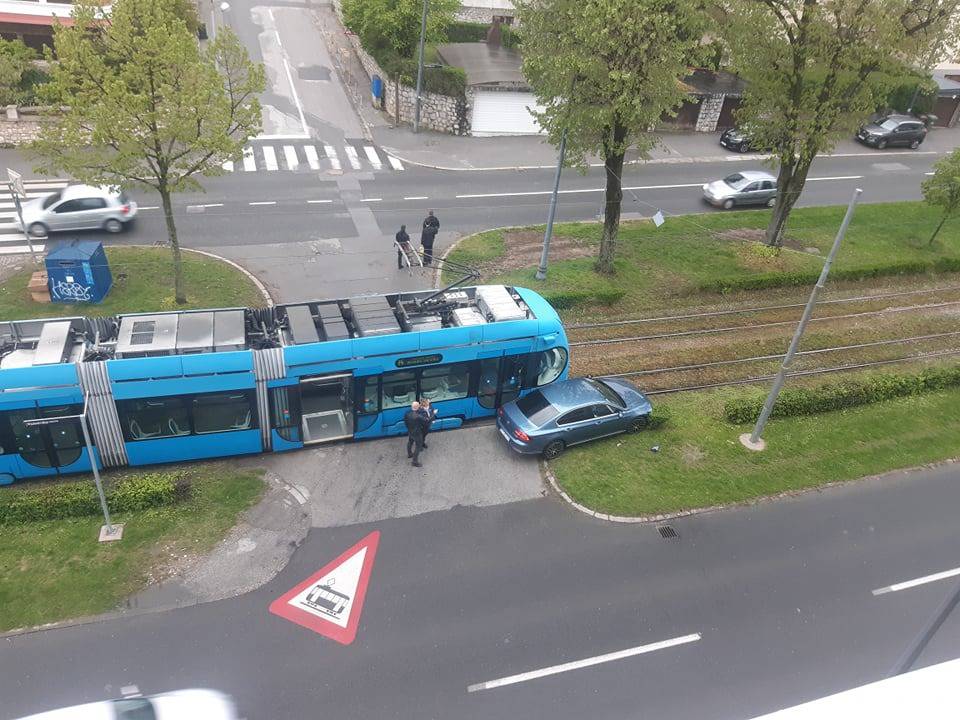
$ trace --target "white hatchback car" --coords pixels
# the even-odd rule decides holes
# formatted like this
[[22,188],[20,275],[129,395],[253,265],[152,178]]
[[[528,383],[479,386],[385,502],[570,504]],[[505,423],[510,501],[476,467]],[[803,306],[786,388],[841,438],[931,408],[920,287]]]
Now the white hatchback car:
[[20,229],[25,229],[33,237],[42,238],[53,232],[101,228],[112,233],[121,232],[137,215],[137,205],[123,192],[117,189],[84,185],[71,185],[46,197],[34,199],[22,204],[23,224]]
[[132,697],[86,704],[44,712],[19,719],[24,720],[237,720],[237,714],[234,704],[230,697],[215,690],[203,689],[186,689],[145,697]]

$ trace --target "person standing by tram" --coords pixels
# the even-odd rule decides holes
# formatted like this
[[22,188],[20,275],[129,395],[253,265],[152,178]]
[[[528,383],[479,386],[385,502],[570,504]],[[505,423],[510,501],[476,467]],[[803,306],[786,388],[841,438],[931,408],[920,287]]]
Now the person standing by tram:
[[401,225],[400,229],[395,236],[395,240],[397,247],[397,259],[398,269],[403,269],[404,258],[409,264],[409,258],[411,250],[410,243],[410,238],[405,225]]
[[424,218],[421,235],[421,242],[424,259],[424,265],[428,266],[432,264],[433,254],[433,244],[440,227],[440,221],[434,214],[434,210],[429,210],[426,218]]
[[423,449],[427,449],[426,438],[429,433],[432,426],[432,423],[436,417],[436,410],[432,408],[430,399],[424,398],[420,402],[420,409],[419,411],[424,420],[425,426],[423,437]]
[[427,422],[421,412],[421,404],[417,401],[412,401],[410,409],[405,414],[403,420],[408,432],[407,447],[407,457],[412,459],[412,465],[415,467],[423,467],[419,460],[419,455],[424,446],[424,439],[428,426]]

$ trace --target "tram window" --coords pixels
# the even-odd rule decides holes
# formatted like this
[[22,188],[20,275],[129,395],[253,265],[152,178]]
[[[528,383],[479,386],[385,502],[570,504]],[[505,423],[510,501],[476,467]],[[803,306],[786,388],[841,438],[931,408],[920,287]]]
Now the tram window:
[[536,355],[536,385],[541,386],[550,383],[557,379],[563,371],[567,363],[568,354],[565,348],[558,347],[541,352]]
[[402,371],[383,374],[382,406],[384,410],[407,406],[417,399],[417,392],[416,373],[412,371]]
[[23,420],[31,420],[36,418],[36,411],[32,409],[25,409],[8,412],[8,417],[14,438],[16,452],[30,459],[31,463],[46,467],[50,466],[50,462],[47,458],[47,451],[40,426],[28,426],[24,424]]
[[500,404],[502,405],[516,399],[520,391],[525,373],[527,357],[526,355],[518,355],[514,356],[504,356],[500,377]]
[[239,393],[220,393],[197,395],[192,398],[193,419],[195,432],[199,434],[239,430],[247,430],[254,427],[253,413],[248,393]]
[[126,440],[132,441],[189,435],[191,426],[188,411],[183,399],[179,397],[162,397],[118,402],[120,412],[122,429]]
[[469,395],[470,379],[470,366],[466,363],[424,368],[421,374],[421,396],[434,402],[465,398]]
[[270,403],[272,423],[272,427],[276,429],[281,438],[290,441],[300,441],[300,429],[299,422],[300,412],[296,388],[291,386],[277,387],[270,390]]
[[[70,419],[51,424],[48,427],[52,444],[57,451],[67,451],[81,448],[84,444],[78,420]],[[47,418],[53,418],[80,414],[82,407],[67,405],[68,406],[45,407],[40,409],[40,417]]]
[[374,415],[380,412],[379,376],[366,376],[358,379],[358,389],[357,396],[360,402],[358,410],[359,414]]
[[496,400],[498,379],[499,363],[499,358],[489,358],[480,361],[480,375],[478,391],[478,401],[481,407],[492,409],[496,406]]

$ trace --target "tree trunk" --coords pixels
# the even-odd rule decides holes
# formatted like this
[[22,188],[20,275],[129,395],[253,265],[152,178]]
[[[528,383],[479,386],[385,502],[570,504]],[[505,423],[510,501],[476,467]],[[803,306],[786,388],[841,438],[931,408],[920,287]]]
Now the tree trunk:
[[174,267],[174,280],[175,302],[182,305],[188,301],[185,293],[181,251],[179,245],[175,223],[173,215],[170,190],[162,183],[158,189],[160,194],[168,233],[168,238],[171,248]]
[[625,150],[622,145],[626,135],[626,128],[618,123],[614,125],[612,142],[605,145],[605,155],[604,160],[606,181],[605,190],[604,223],[596,269],[602,274],[611,275],[615,272],[614,264],[622,201],[622,174],[625,154]]
[[765,241],[767,245],[774,247],[781,247],[783,243],[783,237],[788,217],[804,186],[813,157],[808,159],[804,156],[797,158],[791,154],[781,156],[777,182],[777,195],[771,218],[767,227]]
[[931,247],[935,239],[939,233],[944,224],[948,218],[948,213],[944,213],[939,223],[933,233],[927,245]]

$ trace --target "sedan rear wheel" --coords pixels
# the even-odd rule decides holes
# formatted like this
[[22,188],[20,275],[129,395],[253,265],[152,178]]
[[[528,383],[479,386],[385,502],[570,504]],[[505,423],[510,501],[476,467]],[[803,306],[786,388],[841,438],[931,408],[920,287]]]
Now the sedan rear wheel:
[[915,140],[911,142],[910,147],[912,149],[916,149],[920,146],[920,142],[919,140]]
[[769,207],[774,207],[776,203],[776,197],[772,197],[770,198],[769,198],[766,204]]
[[565,443],[561,440],[554,440],[545,446],[542,452],[543,457],[548,460],[554,459],[561,455],[565,449]]
[[114,218],[110,218],[104,222],[104,228],[107,232],[112,233],[120,233],[123,229],[123,223],[118,220]]
[[727,198],[722,204],[722,208],[726,210],[732,209],[735,205],[735,201],[731,198]]
[[740,153],[745,153],[749,151],[750,149],[750,145],[748,141],[743,141],[745,142],[740,143],[738,149]]

